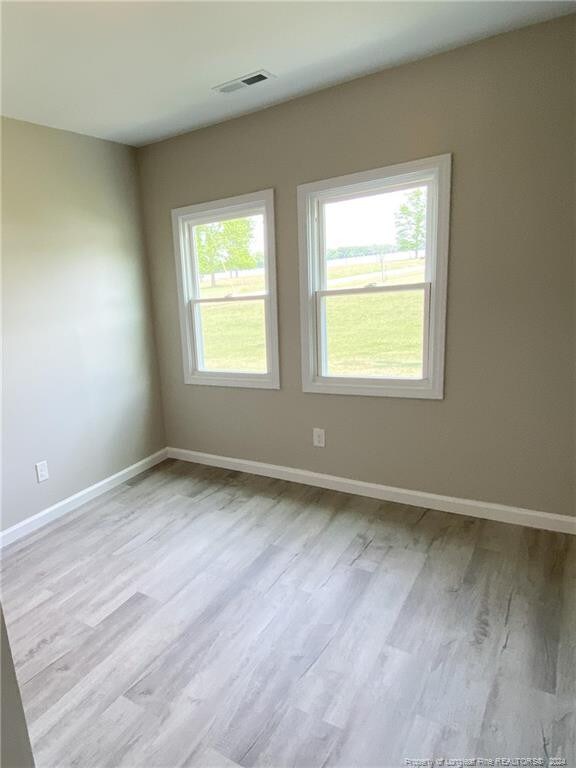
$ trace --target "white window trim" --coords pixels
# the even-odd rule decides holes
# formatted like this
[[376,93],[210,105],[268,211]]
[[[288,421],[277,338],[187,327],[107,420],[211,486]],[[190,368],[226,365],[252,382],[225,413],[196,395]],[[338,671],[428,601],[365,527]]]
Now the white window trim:
[[[451,154],[446,154],[419,160],[301,185],[298,190],[301,314],[302,383],[304,392],[411,398],[444,399],[444,373],[451,163]],[[330,295],[332,291],[321,290],[320,274],[321,264],[318,245],[321,234],[318,225],[317,207],[319,202],[340,200],[393,188],[420,185],[424,182],[429,184],[427,225],[426,283],[425,294],[425,324],[424,345],[424,378],[418,380],[324,376],[320,374],[319,353],[327,345],[319,343],[318,335],[320,331],[318,295]],[[399,290],[394,286],[354,289],[354,293]]]
[[[183,367],[185,383],[226,387],[236,387],[278,389],[280,385],[279,377],[277,306],[274,219],[274,193],[272,188],[258,192],[174,209],[171,213],[175,254]],[[264,253],[267,281],[267,290],[265,294],[260,293],[220,299],[201,299],[193,294],[194,277],[188,232],[190,223],[200,224],[254,214],[264,214]],[[204,371],[198,367],[195,338],[195,307],[204,302],[215,303],[219,301],[244,301],[262,297],[265,307],[266,342],[268,373],[253,373]]]

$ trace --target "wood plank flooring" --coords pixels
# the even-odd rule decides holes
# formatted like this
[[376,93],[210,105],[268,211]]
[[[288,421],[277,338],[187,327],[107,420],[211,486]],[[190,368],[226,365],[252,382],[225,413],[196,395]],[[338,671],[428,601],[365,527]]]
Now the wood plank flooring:
[[168,461],[4,551],[2,566],[2,599],[38,768],[199,767],[203,768],[404,766],[407,760],[434,758],[562,758],[576,767],[576,544],[568,536],[387,503],[234,472]]

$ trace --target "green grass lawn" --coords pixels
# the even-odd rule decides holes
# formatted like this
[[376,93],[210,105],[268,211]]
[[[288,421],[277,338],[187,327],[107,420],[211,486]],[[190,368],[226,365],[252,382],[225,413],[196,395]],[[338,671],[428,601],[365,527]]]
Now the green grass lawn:
[[266,349],[264,329],[264,300],[220,304],[202,305],[202,332],[204,351],[204,366],[206,370],[241,371],[255,373],[265,373],[267,368],[266,363]]
[[417,378],[421,376],[423,333],[423,291],[410,291],[381,294],[369,294],[326,298],[326,329],[328,353],[328,375],[404,377]]
[[[328,285],[334,280],[342,280],[338,287],[355,287],[373,282],[380,284],[397,284],[403,282],[421,282],[423,278],[424,259],[414,259],[410,258],[391,262],[384,263],[384,281],[382,277],[382,265],[378,259],[368,263],[350,264],[339,264],[337,260],[328,261]],[[344,283],[342,278],[351,278]]]
[[[356,376],[420,377],[421,371],[423,326],[422,326],[423,293],[419,291],[353,296],[331,297],[326,298],[326,322],[329,357],[329,374]],[[203,305],[202,310],[203,337],[205,368],[209,370],[238,370],[261,373],[266,371],[265,337],[263,331],[264,301]]]

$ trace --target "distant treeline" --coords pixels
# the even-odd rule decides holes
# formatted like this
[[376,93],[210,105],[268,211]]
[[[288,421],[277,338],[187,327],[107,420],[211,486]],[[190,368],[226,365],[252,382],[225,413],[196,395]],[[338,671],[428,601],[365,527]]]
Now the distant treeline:
[[374,245],[352,246],[341,246],[337,248],[328,249],[327,254],[327,259],[335,259],[352,258],[364,256],[382,256],[399,250],[398,245],[394,244],[372,244]]

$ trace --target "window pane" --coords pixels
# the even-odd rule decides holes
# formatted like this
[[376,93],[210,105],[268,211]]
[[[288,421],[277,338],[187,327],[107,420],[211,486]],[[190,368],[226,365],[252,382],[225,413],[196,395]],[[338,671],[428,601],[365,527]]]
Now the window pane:
[[212,298],[266,292],[266,285],[264,255],[264,216],[260,214],[204,224],[197,224],[192,227],[192,234],[197,267],[200,298]]
[[254,300],[197,305],[198,331],[201,336],[202,353],[198,366],[204,371],[221,371],[255,373],[267,373],[265,321],[265,300]]
[[426,227],[427,187],[422,187],[394,191],[324,204],[326,284],[328,289],[401,284],[423,282],[425,277]]
[[326,375],[333,376],[397,378],[423,378],[424,289],[375,293],[353,294],[322,297],[324,304],[327,353]]

